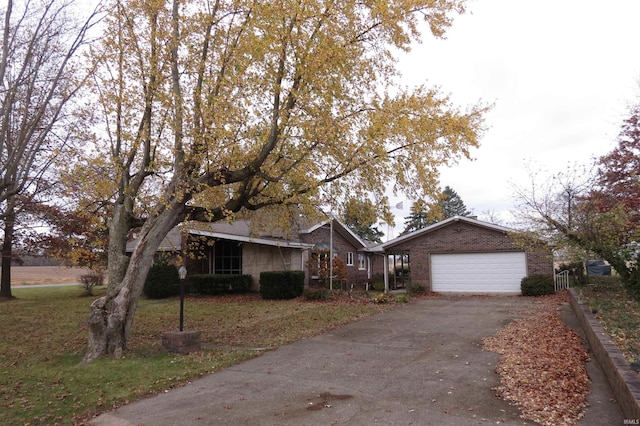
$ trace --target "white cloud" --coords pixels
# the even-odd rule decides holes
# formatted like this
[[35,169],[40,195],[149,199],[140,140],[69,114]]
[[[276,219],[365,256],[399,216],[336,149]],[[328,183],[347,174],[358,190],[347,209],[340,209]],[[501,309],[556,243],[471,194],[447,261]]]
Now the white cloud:
[[[528,183],[524,164],[529,161],[543,165],[552,172],[560,171],[569,164],[587,162],[610,151],[615,145],[615,138],[629,103],[637,101],[640,73],[640,57],[638,53],[640,0],[614,0],[606,2],[587,0],[479,0],[468,3],[469,12],[455,20],[444,41],[427,35],[400,63],[403,73],[402,83],[410,86],[423,84],[440,86],[444,93],[450,93],[454,102],[462,106],[482,100],[496,104],[486,120],[490,128],[478,149],[471,152],[476,161],[463,160],[459,165],[442,170],[441,183],[452,187],[476,214],[491,210],[502,214],[512,210],[514,200],[509,182]],[[396,228],[401,230],[411,203],[406,201],[403,211],[397,211]]]

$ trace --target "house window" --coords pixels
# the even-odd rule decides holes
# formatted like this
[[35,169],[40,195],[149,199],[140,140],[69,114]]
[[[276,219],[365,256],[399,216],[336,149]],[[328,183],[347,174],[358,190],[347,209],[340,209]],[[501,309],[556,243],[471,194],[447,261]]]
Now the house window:
[[362,253],[358,253],[358,269],[361,270],[365,270],[366,268],[366,259],[364,254]]
[[215,242],[214,249],[214,274],[242,274],[242,246],[240,242],[225,240],[219,240]]
[[352,252],[347,252],[347,266],[353,266],[354,264],[354,253]]

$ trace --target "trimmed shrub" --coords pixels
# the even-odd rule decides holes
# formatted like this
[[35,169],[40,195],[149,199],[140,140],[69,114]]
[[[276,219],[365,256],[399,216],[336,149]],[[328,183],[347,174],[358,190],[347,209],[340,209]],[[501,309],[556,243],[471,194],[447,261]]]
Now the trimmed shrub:
[[191,293],[203,295],[211,295],[234,294],[246,293],[250,291],[252,279],[251,275],[223,274],[197,274],[189,277],[189,287]]
[[539,296],[553,294],[555,291],[553,277],[551,276],[540,274],[535,274],[528,277],[523,278],[521,282],[521,291],[523,296]]
[[180,290],[179,284],[180,282],[178,271],[175,265],[171,264],[166,261],[158,261],[152,265],[145,282],[143,289],[146,296],[153,299],[157,299],[169,297],[179,294]]
[[290,299],[298,297],[302,295],[304,288],[304,271],[271,271],[260,273],[260,293],[263,299]]
[[418,284],[410,284],[407,290],[408,293],[411,294],[417,295],[418,294],[425,294],[426,290],[425,286]]
[[371,288],[374,291],[383,291],[385,290],[385,286],[384,282],[379,282],[377,281],[372,283]]
[[329,299],[330,293],[327,289],[321,288],[311,288],[309,287],[304,289],[303,293],[303,297],[308,300],[313,301],[325,301]]
[[370,290],[379,291],[384,291],[384,275],[382,274],[374,274],[369,280],[368,285],[369,283],[369,288]]
[[407,295],[405,294],[399,294],[394,297],[394,299],[395,301],[401,303],[408,303],[409,301],[409,299]]

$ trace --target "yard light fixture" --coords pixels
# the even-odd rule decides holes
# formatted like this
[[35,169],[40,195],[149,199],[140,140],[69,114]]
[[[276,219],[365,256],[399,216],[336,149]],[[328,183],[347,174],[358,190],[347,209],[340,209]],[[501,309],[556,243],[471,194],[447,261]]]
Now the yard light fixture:
[[184,285],[186,278],[187,274],[187,270],[185,265],[181,265],[178,272],[180,281],[180,312],[179,327],[179,331],[183,332],[184,308]]

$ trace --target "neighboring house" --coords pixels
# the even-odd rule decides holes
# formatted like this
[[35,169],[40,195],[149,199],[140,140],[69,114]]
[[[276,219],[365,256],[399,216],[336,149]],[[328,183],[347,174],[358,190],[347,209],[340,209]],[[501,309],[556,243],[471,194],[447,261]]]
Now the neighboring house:
[[[313,285],[320,278],[313,274],[311,259],[315,259],[319,253],[328,253],[332,247],[334,253],[345,265],[346,278],[345,283],[349,286],[365,288],[372,274],[383,274],[383,256],[367,251],[369,245],[338,220],[333,220],[333,224],[328,220],[309,227],[300,225],[297,229],[284,230],[274,229],[252,229],[249,220],[238,220],[231,222],[219,222],[213,223],[189,222],[173,229],[162,242],[158,250],[159,254],[168,257],[175,257],[185,252],[188,274],[242,274],[251,275],[253,279],[252,289],[258,290],[260,273],[265,271],[302,270],[306,272],[306,285]],[[132,252],[136,241],[131,241],[126,250]],[[344,284],[336,280],[333,288],[339,288]]]
[[553,260],[551,251],[546,249],[536,250],[525,250],[518,246],[513,239],[513,230],[497,225],[465,217],[455,216],[374,247],[370,251],[383,255],[385,260],[385,288],[401,287],[408,284],[423,286],[427,291],[484,294],[520,294],[521,279],[532,274],[553,274]]

